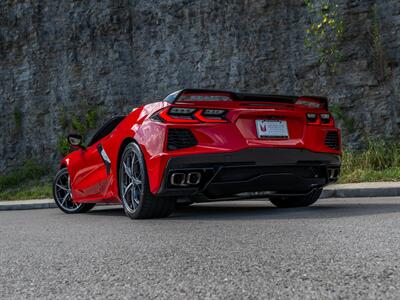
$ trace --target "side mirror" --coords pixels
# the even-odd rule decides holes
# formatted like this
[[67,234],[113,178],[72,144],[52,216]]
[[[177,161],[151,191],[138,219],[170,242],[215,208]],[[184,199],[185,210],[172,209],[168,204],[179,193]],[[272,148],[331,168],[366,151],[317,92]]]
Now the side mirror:
[[85,148],[82,144],[82,140],[83,140],[82,136],[77,134],[69,134],[67,138],[69,144],[74,148],[76,148],[85,149]]

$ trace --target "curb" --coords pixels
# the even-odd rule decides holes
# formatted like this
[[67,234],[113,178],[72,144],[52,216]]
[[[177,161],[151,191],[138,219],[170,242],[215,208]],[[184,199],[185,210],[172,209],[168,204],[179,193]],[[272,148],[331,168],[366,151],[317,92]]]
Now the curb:
[[55,200],[49,199],[40,199],[38,200],[32,200],[10,201],[0,201],[0,211],[13,210],[24,210],[41,209],[56,208],[57,206],[54,201]]
[[383,188],[379,189],[375,188],[368,188],[364,189],[324,189],[319,199],[330,198],[342,198],[375,197],[395,197],[400,196],[400,188]]
[[[351,198],[374,197],[395,197],[400,196],[400,182],[380,182],[378,183],[368,183],[346,184],[335,184],[325,188],[322,193],[320,199],[333,198]],[[22,210],[41,209],[56,208],[57,206],[53,199],[41,199],[37,200],[6,201],[0,201],[0,211],[13,210]]]
[[329,186],[324,189],[320,198],[347,198],[370,197],[395,197],[400,196],[400,182],[382,182],[376,183],[372,182],[370,183],[342,184],[336,184]]

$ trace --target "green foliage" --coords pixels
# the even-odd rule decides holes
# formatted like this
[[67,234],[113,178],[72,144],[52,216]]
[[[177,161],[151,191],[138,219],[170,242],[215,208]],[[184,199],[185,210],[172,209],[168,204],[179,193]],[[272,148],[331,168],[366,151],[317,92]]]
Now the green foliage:
[[97,125],[98,117],[98,111],[95,109],[89,109],[83,116],[79,116],[74,114],[71,119],[72,128],[82,135],[85,136],[90,129],[95,129]]
[[64,130],[68,128],[69,122],[69,121],[66,114],[64,112],[59,118],[59,123],[62,129],[64,129]]
[[385,53],[383,43],[382,44],[381,26],[379,18],[378,9],[376,3],[371,10],[372,17],[371,18],[372,21],[371,26],[369,33],[371,44],[369,48],[373,61],[373,68],[375,72],[378,82],[383,82],[385,77]]
[[342,174],[339,182],[353,182],[376,181],[396,181],[400,180],[400,142],[395,141],[373,140],[368,140],[366,148],[360,151],[354,151],[348,150],[344,151],[342,165]]
[[50,182],[34,181],[35,182],[30,182],[17,188],[11,189],[7,189],[3,191],[0,191],[0,200],[20,200],[31,199],[52,198],[52,187]]
[[60,136],[58,140],[57,147],[58,152],[63,156],[65,156],[71,152],[71,148],[66,137],[62,136]]
[[13,114],[15,126],[14,127],[14,134],[19,134],[21,132],[22,126],[23,114],[19,108],[15,106]]
[[80,120],[76,115],[73,115],[71,120],[72,128],[77,131],[77,132],[83,136],[87,132],[87,128],[85,124],[82,122]]
[[86,114],[86,122],[87,128],[92,129],[96,128],[98,120],[98,111],[95,109],[90,109]]
[[72,114],[69,118],[65,113],[61,115],[59,119],[59,123],[62,128],[64,132],[64,135],[59,137],[57,147],[58,152],[63,156],[64,156],[71,152],[71,149],[66,138],[67,134],[72,133],[78,133],[83,136],[87,138],[88,134],[91,130],[96,129],[101,115],[99,109],[95,108],[88,108],[84,109],[82,108],[77,111],[87,111],[82,114]]
[[51,196],[51,179],[47,176],[50,170],[49,166],[41,164],[39,162],[32,160],[28,160],[20,167],[4,175],[0,175],[0,200],[34,199],[41,198],[46,198]]
[[350,134],[355,132],[355,122],[354,118],[347,116],[342,110],[339,105],[334,105],[330,106],[330,108],[331,113],[334,115],[335,120],[339,121],[347,132],[348,133]]
[[309,21],[306,33],[305,43],[306,47],[315,51],[319,54],[321,64],[325,63],[330,67],[332,71],[336,71],[336,64],[342,57],[341,51],[339,49],[338,44],[342,38],[344,33],[344,21],[339,15],[339,8],[338,4],[335,4],[333,0],[304,0],[309,16]]
[[31,160],[27,160],[23,165],[23,166],[4,175],[0,175],[0,192],[7,188],[18,186],[24,184],[25,181],[41,177],[47,174],[49,170],[49,167],[44,165],[39,164],[37,161]]

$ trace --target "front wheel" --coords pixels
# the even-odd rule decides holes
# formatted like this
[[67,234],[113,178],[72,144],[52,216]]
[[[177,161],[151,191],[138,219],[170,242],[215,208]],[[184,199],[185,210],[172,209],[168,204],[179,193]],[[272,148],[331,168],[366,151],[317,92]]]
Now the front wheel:
[[82,203],[78,204],[73,201],[71,192],[70,181],[70,177],[67,168],[63,168],[58,171],[55,177],[53,184],[53,195],[56,205],[64,212],[69,214],[76,213],[83,213],[88,211],[94,207],[96,203]]
[[315,189],[310,193],[304,196],[288,197],[272,197],[269,199],[276,207],[283,208],[304,207],[306,207],[311,205],[315,203],[319,198],[322,192],[322,189]]
[[120,160],[119,171],[119,192],[126,215],[133,219],[158,218],[166,217],[170,215],[174,209],[176,201],[172,198],[160,197],[154,196],[150,191],[147,172],[144,158],[139,146],[136,143],[132,142],[125,147]]

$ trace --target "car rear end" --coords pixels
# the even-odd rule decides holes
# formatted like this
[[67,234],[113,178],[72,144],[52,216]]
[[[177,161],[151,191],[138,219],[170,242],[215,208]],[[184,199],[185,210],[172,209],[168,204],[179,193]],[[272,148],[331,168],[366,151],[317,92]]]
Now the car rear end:
[[199,201],[246,197],[261,197],[291,195],[304,195],[336,181],[340,173],[341,155],[341,144],[340,131],[335,126],[333,117],[328,111],[328,104],[326,98],[303,96],[304,97],[248,94],[208,90],[182,90],[165,98],[165,107],[151,115],[149,121],[157,123],[162,141],[161,154],[157,156],[157,163],[162,171],[159,180],[151,180],[152,190],[155,194],[169,196],[189,196]]

